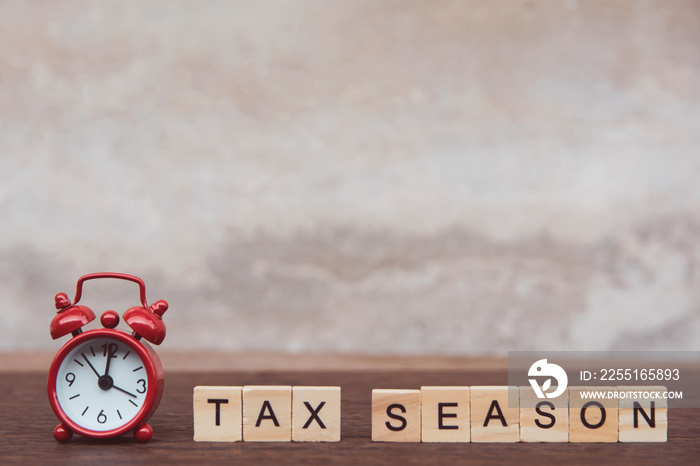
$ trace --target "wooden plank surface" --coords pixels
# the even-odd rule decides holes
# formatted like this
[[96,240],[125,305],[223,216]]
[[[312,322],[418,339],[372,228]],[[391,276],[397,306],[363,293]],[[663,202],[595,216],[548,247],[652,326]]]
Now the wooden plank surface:
[[[0,401],[0,464],[70,463],[75,464],[167,464],[211,463],[358,464],[457,464],[472,463],[491,464],[524,463],[555,464],[693,464],[700,455],[700,409],[677,409],[669,411],[669,439],[667,443],[641,444],[485,444],[373,443],[370,438],[371,414],[371,389],[376,388],[419,388],[425,385],[502,385],[507,383],[507,371],[455,370],[347,371],[296,371],[166,372],[166,388],[160,407],[151,420],[155,433],[152,441],[144,445],[135,443],[130,435],[106,441],[93,441],[77,436],[68,444],[58,444],[53,440],[52,431],[57,422],[47,400],[45,372],[5,372],[0,375],[0,387],[3,395]],[[193,441],[192,394],[195,385],[255,385],[338,385],[342,387],[342,441],[330,444],[287,443],[273,444],[247,443],[205,443]]]
[[[159,348],[158,353],[166,373],[176,372],[220,372],[243,371],[334,371],[340,368],[345,371],[389,370],[456,370],[507,371],[507,358],[494,357],[438,356],[421,356],[334,354],[243,353],[209,352],[186,352],[162,351]],[[47,370],[56,352],[42,351],[25,352],[0,352],[0,372],[38,372]],[[66,342],[68,338],[63,338],[61,344]]]

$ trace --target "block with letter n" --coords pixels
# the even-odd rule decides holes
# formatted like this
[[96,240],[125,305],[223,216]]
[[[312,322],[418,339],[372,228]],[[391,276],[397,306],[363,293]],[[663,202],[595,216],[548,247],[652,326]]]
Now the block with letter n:
[[667,388],[663,386],[642,386],[617,387],[620,393],[619,410],[619,442],[667,442],[667,419]]

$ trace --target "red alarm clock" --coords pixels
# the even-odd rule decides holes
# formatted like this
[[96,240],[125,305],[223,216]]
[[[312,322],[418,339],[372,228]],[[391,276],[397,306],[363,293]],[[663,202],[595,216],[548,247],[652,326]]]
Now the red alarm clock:
[[[164,372],[157,354],[145,340],[157,346],[164,340],[166,332],[162,317],[169,305],[162,299],[149,306],[146,300],[145,284],[139,277],[119,273],[95,273],[82,276],[78,281],[76,294],[72,305],[66,293],[59,293],[54,297],[58,312],[51,322],[50,331],[53,340],[72,333],[72,338],[59,350],[50,367],[47,386],[49,400],[53,410],[61,422],[54,430],[54,438],[60,442],[68,442],[75,432],[90,438],[108,438],[118,436],[132,430],[137,441],[146,442],[152,438],[153,430],[146,422],[156,409],[160,401],[164,386]],[[139,285],[141,306],[132,307],[123,314],[123,319],[134,332],[130,333],[115,329],[119,322],[119,315],[114,311],[105,311],[100,319],[104,329],[82,330],[84,326],[96,318],[91,309],[78,303],[82,295],[82,287],[86,280],[109,278],[132,281]]]

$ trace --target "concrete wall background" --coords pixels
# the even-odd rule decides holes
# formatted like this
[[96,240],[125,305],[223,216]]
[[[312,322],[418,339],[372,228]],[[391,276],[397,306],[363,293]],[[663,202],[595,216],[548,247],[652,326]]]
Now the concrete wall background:
[[[98,2],[0,2],[0,349],[56,349],[48,334],[55,292],[73,293],[79,275],[111,269],[144,277],[150,300],[168,299],[166,349],[199,349],[406,353],[499,354],[512,350],[635,349],[700,350],[700,3],[695,1],[416,1]],[[90,282],[81,301],[100,312],[110,307],[121,312],[138,301],[132,284]]]

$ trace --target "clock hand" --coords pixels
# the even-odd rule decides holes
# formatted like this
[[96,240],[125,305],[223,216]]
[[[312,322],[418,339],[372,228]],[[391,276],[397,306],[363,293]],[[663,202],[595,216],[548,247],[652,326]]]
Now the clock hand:
[[132,397],[137,398],[137,395],[131,393],[121,388],[114,385],[112,385],[112,388],[116,389],[126,394],[127,394]]
[[106,377],[109,373],[110,363],[112,358],[116,357],[116,352],[118,348],[117,345],[112,343],[108,345],[107,359],[104,374]]
[[100,375],[93,366],[85,355],[84,353],[81,353],[82,356],[85,360],[89,366],[97,376],[99,379]]

